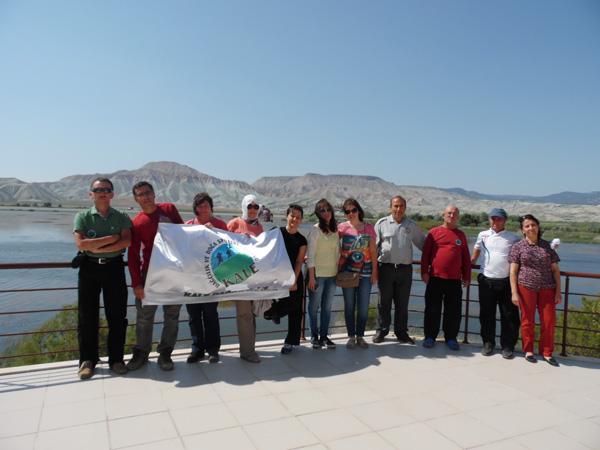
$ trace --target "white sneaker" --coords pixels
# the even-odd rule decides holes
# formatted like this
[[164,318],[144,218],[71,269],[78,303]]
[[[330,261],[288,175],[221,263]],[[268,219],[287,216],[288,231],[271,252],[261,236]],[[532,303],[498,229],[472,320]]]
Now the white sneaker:
[[346,347],[349,349],[354,349],[356,345],[356,338],[353,336],[349,338],[346,344]]

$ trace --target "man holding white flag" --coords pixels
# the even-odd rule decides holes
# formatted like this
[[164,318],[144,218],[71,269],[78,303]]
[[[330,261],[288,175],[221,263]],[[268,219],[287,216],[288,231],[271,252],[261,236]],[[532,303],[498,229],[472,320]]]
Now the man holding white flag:
[[[141,211],[133,218],[132,239],[128,254],[128,265],[135,295],[136,313],[136,345],[134,346],[132,359],[127,364],[128,370],[136,370],[145,365],[152,347],[152,342],[155,314],[158,306],[148,304],[145,300],[144,282],[153,248],[153,242],[159,223],[167,223],[182,224],[183,220],[174,204],[170,203],[156,203],[153,186],[148,181],[140,181],[133,186],[132,190],[135,201],[140,205]],[[171,356],[177,337],[181,303],[163,305],[163,324],[161,338],[157,348],[159,354],[158,365],[163,370],[172,370],[174,366]],[[142,250],[142,258],[139,257]]]
[[261,361],[254,349],[255,337],[255,324],[251,300],[265,300],[289,296],[289,288],[293,285],[295,278],[280,231],[276,229],[263,233],[256,237],[245,234],[236,234],[200,225],[182,226],[160,223],[155,240],[146,283],[146,304],[171,304],[209,302],[224,300],[239,300],[236,304],[238,315],[238,333],[240,337],[240,355],[244,360],[255,362]]

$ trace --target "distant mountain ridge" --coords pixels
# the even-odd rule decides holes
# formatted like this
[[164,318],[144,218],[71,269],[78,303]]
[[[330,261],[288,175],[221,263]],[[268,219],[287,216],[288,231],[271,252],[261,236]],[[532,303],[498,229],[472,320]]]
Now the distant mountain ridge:
[[498,200],[498,201],[513,200],[537,203],[552,203],[563,204],[586,205],[596,205],[600,204],[600,191],[595,191],[587,193],[581,193],[566,191],[554,194],[543,196],[511,195],[485,194],[460,188],[448,188],[442,190],[475,199]]
[[[486,195],[458,188],[446,189],[423,186],[401,186],[374,176],[343,175],[339,174],[329,175],[310,173],[300,176],[281,176],[263,177],[251,184],[241,181],[220,179],[175,162],[149,162],[137,170],[121,170],[107,174],[70,175],[55,182],[41,182],[27,183],[15,178],[0,178],[0,204],[41,203],[83,205],[89,204],[89,183],[97,176],[109,177],[115,186],[114,204],[124,206],[135,205],[130,188],[137,182],[145,179],[153,185],[159,201],[168,201],[190,208],[195,193],[209,191],[215,202],[215,207],[238,209],[243,196],[250,193],[255,194],[261,203],[268,205],[274,212],[282,212],[292,202],[306,206],[308,213],[320,198],[326,198],[337,207],[348,197],[356,197],[365,210],[373,214],[387,213],[392,195],[402,194],[408,201],[408,213],[439,214],[448,203],[456,204],[464,212],[479,213],[501,205],[511,214],[532,213],[546,220],[597,221],[600,216],[600,192],[586,194],[564,193],[541,197]],[[541,199],[566,199],[565,203],[541,201]],[[582,204],[572,204],[573,199],[587,200]],[[593,204],[594,194],[599,199]]]

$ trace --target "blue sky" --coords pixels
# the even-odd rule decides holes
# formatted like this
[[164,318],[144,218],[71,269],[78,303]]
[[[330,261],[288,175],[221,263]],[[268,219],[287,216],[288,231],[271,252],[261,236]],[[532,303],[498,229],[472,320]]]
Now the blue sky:
[[263,176],[300,175],[308,172],[376,175],[398,184],[465,188],[487,193],[548,194],[566,190],[582,192],[599,190],[600,155],[600,2],[594,1],[259,1],[154,1],[1,1],[0,6],[0,177],[17,177],[26,181],[53,181],[69,175],[135,169],[150,161],[173,160],[214,176],[251,182]]

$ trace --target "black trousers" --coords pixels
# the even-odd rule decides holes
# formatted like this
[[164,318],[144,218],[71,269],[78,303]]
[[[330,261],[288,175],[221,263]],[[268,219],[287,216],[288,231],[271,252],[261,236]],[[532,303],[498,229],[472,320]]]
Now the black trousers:
[[281,317],[288,316],[288,332],[284,342],[291,345],[299,345],[300,343],[302,319],[302,300],[304,289],[303,277],[300,277],[297,282],[297,289],[294,291],[290,291],[290,296],[274,302],[271,309],[277,316]]
[[495,346],[496,328],[496,306],[498,305],[500,311],[501,327],[500,343],[502,348],[513,350],[517,342],[519,333],[520,323],[519,308],[511,302],[511,291],[509,278],[500,279],[488,278],[481,273],[478,275],[479,291],[480,313],[481,335],[483,342],[488,342]]
[[204,303],[186,304],[187,311],[189,316],[189,323],[192,339],[192,352],[198,352],[204,355],[206,351],[210,355],[214,355],[218,354],[221,345],[220,332],[220,326],[218,312],[218,302],[211,302],[209,303]]
[[382,335],[388,335],[391,322],[391,315],[392,301],[394,305],[394,332],[397,337],[405,337],[408,333],[408,306],[412,282],[412,265],[397,265],[396,267],[392,264],[379,264],[379,280],[378,284],[380,293],[378,302],[377,331]]
[[431,338],[436,339],[439,332],[443,304],[444,317],[442,326],[446,343],[448,340],[456,340],[459,330],[461,321],[462,293],[461,281],[444,279],[435,277],[431,277],[427,285],[425,295],[425,307],[424,328],[425,338]]
[[80,357],[80,363],[89,360],[95,365],[99,358],[99,304],[100,292],[102,292],[106,319],[108,324],[107,350],[109,366],[117,362],[123,362],[124,348],[127,325],[127,298],[128,294],[122,257],[111,259],[107,264],[97,264],[88,260],[84,261],[79,270],[78,281],[78,338]]

